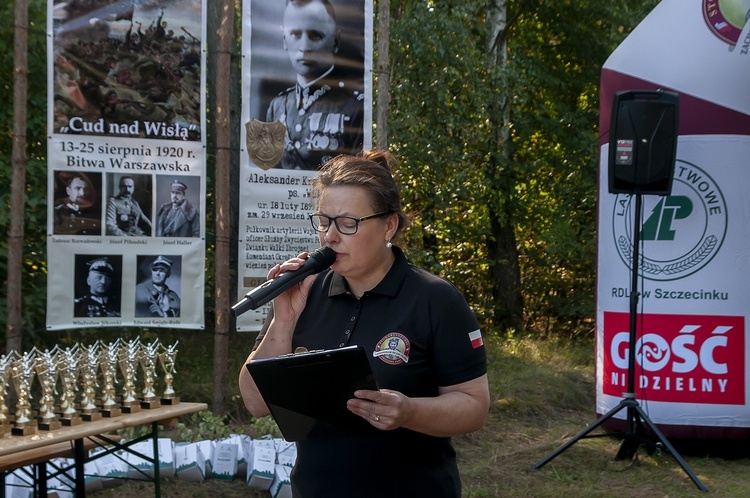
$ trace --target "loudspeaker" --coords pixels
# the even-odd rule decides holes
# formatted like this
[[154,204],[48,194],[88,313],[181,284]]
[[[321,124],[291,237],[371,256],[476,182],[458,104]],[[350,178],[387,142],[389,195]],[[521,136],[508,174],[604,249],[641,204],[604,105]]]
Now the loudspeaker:
[[615,93],[612,110],[610,130],[608,171],[610,193],[626,193],[667,195],[671,193],[676,153],[678,130],[678,94],[661,91],[624,91]]

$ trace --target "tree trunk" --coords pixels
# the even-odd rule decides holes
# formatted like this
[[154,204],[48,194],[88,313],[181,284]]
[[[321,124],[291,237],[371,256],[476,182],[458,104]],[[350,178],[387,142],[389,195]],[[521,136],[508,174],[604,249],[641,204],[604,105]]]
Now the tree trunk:
[[377,68],[377,111],[376,126],[377,136],[376,147],[385,151],[388,147],[388,118],[390,110],[390,103],[391,99],[390,88],[390,74],[389,51],[390,45],[389,41],[390,23],[390,0],[380,0],[378,3],[378,17]]
[[510,111],[504,78],[507,62],[507,42],[506,35],[508,27],[507,0],[490,0],[487,22],[488,38],[487,49],[496,67],[497,80],[494,88],[500,89],[495,94],[495,100],[491,105],[490,114],[496,134],[497,151],[502,151],[502,161],[498,155],[490,158],[489,177],[494,186],[493,190],[498,199],[491,204],[491,231],[492,235],[488,244],[488,253],[492,262],[493,288],[494,305],[493,310],[494,323],[500,330],[513,329],[522,333],[523,325],[523,299],[521,289],[520,267],[511,206],[511,200],[514,194],[513,182],[511,178],[507,178],[509,168],[500,171],[501,163],[510,164],[510,137],[507,125],[510,120]]
[[14,20],[15,24],[14,35],[14,100],[13,104],[14,124],[12,143],[12,168],[11,191],[10,222],[8,241],[6,351],[21,351],[23,333],[21,307],[23,294],[22,289],[25,205],[26,164],[27,92],[28,68],[27,54],[28,48],[28,6],[26,0],[16,0],[14,7]]
[[521,292],[520,269],[514,228],[509,221],[501,222],[502,217],[494,214],[492,224],[493,239],[489,244],[489,251],[494,262],[492,266],[494,307],[493,308],[493,321],[499,330],[513,329],[518,333],[523,332],[523,297]]

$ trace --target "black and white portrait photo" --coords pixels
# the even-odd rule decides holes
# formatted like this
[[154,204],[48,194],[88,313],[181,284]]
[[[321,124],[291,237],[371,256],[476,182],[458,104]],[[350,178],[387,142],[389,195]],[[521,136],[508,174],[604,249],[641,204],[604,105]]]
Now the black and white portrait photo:
[[67,171],[60,171],[54,174],[53,230],[53,234],[77,235],[102,235],[101,208],[102,177],[101,173],[94,173]]
[[135,317],[179,317],[181,308],[180,287],[182,261],[179,255],[158,255],[156,256],[137,256],[137,265],[139,274],[135,291]]
[[75,280],[74,317],[121,317],[121,290],[122,256],[118,255],[75,255]]
[[160,237],[200,237],[201,220],[199,208],[200,204],[200,176],[183,176],[175,177],[167,175],[162,175],[157,178],[157,210],[155,214],[155,236]]
[[365,83],[370,71],[366,67],[365,32],[365,2],[361,0],[288,0],[276,2],[253,0],[251,4],[251,54],[245,54],[250,66],[250,82],[248,100],[250,118],[246,124],[246,143],[249,156],[253,163],[264,169],[272,168],[314,170],[332,157],[343,153],[356,154],[362,150],[365,139],[365,110],[367,105]]
[[107,200],[105,217],[106,235],[119,236],[148,236],[152,234],[152,223],[151,219],[152,205],[152,175],[108,174],[108,190],[111,194]]

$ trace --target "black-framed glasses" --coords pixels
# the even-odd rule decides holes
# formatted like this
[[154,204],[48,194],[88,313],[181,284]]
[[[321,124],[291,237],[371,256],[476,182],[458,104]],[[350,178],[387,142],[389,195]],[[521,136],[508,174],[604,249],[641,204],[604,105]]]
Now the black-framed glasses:
[[358,218],[343,216],[332,217],[316,213],[309,215],[313,229],[319,232],[328,232],[332,222],[335,225],[338,232],[344,235],[352,235],[357,233],[360,222],[379,217],[389,214],[389,212],[385,211]]

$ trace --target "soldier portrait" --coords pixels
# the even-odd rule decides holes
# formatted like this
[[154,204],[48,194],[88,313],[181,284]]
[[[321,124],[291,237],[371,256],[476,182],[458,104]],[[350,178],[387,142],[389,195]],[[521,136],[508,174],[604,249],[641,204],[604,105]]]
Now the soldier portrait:
[[105,218],[106,234],[114,236],[149,236],[152,232],[152,223],[150,219],[152,208],[151,175],[127,175],[111,174],[107,176],[109,180],[109,191],[114,193],[107,201]]
[[167,318],[180,316],[181,301],[180,292],[181,256],[164,255],[156,256],[138,256],[139,276],[135,291],[135,317],[156,317]]
[[75,255],[75,282],[74,317],[121,317],[121,284],[122,256],[114,255]]
[[92,173],[61,171],[54,173],[54,194],[55,198],[53,204],[53,233],[71,235],[102,235],[100,198],[102,181],[100,173]]
[[201,221],[201,215],[199,210],[200,202],[200,177],[194,176],[182,176],[178,177],[160,176],[157,180],[157,198],[158,206],[155,217],[155,237],[200,237]]
[[[264,169],[271,168],[314,170],[331,158],[342,153],[355,154],[361,151],[364,143],[365,93],[364,4],[363,0],[285,0],[281,2],[264,2],[253,0],[251,10],[253,19],[250,96],[250,117],[246,144],[249,156],[256,165]],[[263,152],[268,149],[267,138],[273,136],[282,158],[275,165],[259,162],[258,157],[272,156]],[[253,120],[264,121],[269,129],[261,133]],[[284,133],[275,133],[274,125],[283,125]]]

